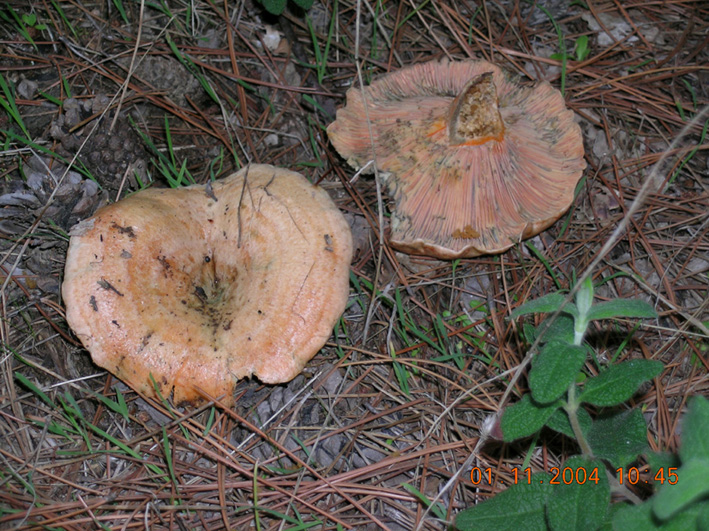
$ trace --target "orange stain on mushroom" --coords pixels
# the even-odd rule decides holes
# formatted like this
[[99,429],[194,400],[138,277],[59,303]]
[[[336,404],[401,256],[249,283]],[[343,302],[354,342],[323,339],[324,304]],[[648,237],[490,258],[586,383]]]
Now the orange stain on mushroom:
[[430,138],[445,132],[448,128],[447,122],[443,119],[438,119],[433,122],[426,136]]
[[495,141],[500,142],[504,139],[504,132],[500,132],[499,134],[493,135],[483,136],[473,139],[471,139],[459,144],[452,144],[459,146],[477,146],[482,145],[491,141]]
[[472,227],[470,225],[466,225],[463,229],[456,229],[451,235],[452,238],[472,239],[480,237],[480,233]]

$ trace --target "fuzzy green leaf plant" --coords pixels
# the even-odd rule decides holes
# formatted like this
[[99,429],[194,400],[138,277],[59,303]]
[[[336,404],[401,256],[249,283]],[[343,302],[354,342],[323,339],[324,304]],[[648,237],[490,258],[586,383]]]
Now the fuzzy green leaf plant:
[[[660,361],[642,359],[602,365],[584,339],[592,321],[621,318],[654,318],[658,315],[648,303],[638,300],[616,300],[594,304],[594,287],[588,278],[580,284],[572,303],[560,293],[553,293],[521,305],[512,314],[512,318],[534,313],[556,314],[536,327],[524,325],[524,338],[541,345],[528,376],[530,392],[503,412],[500,423],[503,440],[509,442],[537,434],[545,427],[574,439],[582,452],[546,474],[534,474],[528,469],[515,475],[519,481],[491,499],[458,513],[455,526],[462,531],[477,529],[579,530],[614,529],[702,529],[709,521],[709,403],[699,396],[692,399],[684,424],[679,459],[668,459],[648,453],[646,421],[641,410],[624,405],[643,385],[662,373],[663,365]],[[644,453],[649,463],[660,463],[645,476],[659,490],[644,503],[627,488],[639,481],[639,469],[631,466]],[[583,368],[590,357],[597,370],[592,374]],[[518,517],[519,525],[511,525]]]

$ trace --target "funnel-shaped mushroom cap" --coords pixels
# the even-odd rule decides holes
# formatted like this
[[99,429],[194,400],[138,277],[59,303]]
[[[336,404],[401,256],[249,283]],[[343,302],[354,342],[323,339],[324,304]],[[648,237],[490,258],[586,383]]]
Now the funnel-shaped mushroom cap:
[[538,233],[556,221],[571,204],[575,187],[585,167],[581,133],[560,93],[545,82],[532,87],[517,86],[498,66],[484,61],[431,62],[410,67],[381,77],[364,90],[349,89],[346,106],[338,111],[336,121],[327,128],[334,147],[353,166],[359,168],[372,159],[384,175],[389,192],[396,204],[391,223],[390,245],[402,251],[449,259],[501,252],[523,239]]
[[67,321],[98,364],[147,395],[155,395],[151,374],[164,397],[173,393],[176,403],[198,399],[197,387],[230,403],[236,380],[253,374],[266,383],[281,383],[294,378],[326,342],[347,301],[352,244],[349,226],[326,192],[308,182],[302,175],[267,165],[252,165],[210,186],[196,185],[174,190],[149,189],[100,210],[73,230],[67,258],[63,289]]

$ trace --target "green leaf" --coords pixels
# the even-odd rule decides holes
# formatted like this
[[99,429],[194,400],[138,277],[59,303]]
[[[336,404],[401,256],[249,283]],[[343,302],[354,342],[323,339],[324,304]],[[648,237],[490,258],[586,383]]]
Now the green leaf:
[[562,313],[552,320],[550,316],[542,322],[536,329],[537,335],[542,333],[541,342],[546,342],[556,340],[566,343],[573,344],[574,338],[574,319],[568,314]]
[[709,529],[709,503],[707,502],[701,504],[701,505],[697,519],[697,529]]
[[693,459],[709,459],[709,400],[701,396],[696,396],[690,399],[688,410],[682,422],[682,434],[679,452],[683,464]]
[[614,469],[624,467],[634,461],[647,447],[647,428],[643,415],[639,409],[634,409],[595,419],[587,435],[588,442],[592,449],[595,456],[610,461]]
[[522,315],[534,313],[545,313],[554,312],[560,308],[565,299],[563,294],[556,292],[525,303],[516,308],[511,314],[511,318],[514,319]]
[[529,384],[534,400],[540,404],[548,404],[561,397],[575,380],[576,375],[584,364],[586,357],[586,353],[583,347],[550,340],[543,348],[535,359],[529,377]]
[[663,473],[665,473],[669,467],[678,468],[681,464],[677,454],[666,452],[646,452],[645,458],[650,468],[649,474],[654,477],[657,472],[663,469]]
[[503,413],[501,420],[501,428],[503,435],[503,440],[508,442],[534,434],[542,428],[550,417],[557,409],[563,405],[561,401],[555,403],[550,405],[541,405],[534,402],[529,394],[525,394],[519,402],[507,408]]
[[537,336],[537,331],[535,327],[530,324],[525,322],[522,329],[524,338],[527,343],[532,344],[535,340]]
[[575,53],[577,61],[582,61],[586,59],[590,53],[590,49],[588,47],[588,40],[589,40],[587,35],[582,35],[576,40],[575,47]]
[[559,481],[561,485],[554,485],[554,494],[547,499],[547,517],[551,529],[587,530],[592,529],[597,529],[603,522],[610,503],[610,489],[605,471],[605,466],[600,459],[588,460],[580,456],[575,456],[566,461],[560,472]]
[[286,0],[259,0],[265,8],[266,10],[275,15],[280,15],[284,11],[286,4]]
[[[562,407],[553,413],[546,423],[546,426],[575,440],[576,437],[571,426],[567,412]],[[576,413],[583,433],[587,434],[592,425],[592,419],[589,413],[583,408],[579,408]]]
[[660,488],[653,500],[653,513],[661,520],[667,520],[675,516],[678,512],[705,495],[709,494],[709,482],[707,478],[709,474],[709,459],[693,459],[686,462],[676,471],[677,477],[674,486],[667,481]]
[[639,505],[625,505],[615,512],[613,519],[613,531],[651,531],[655,530],[670,531],[704,530],[709,529],[703,522],[709,508],[709,502],[704,502],[692,505],[669,520],[662,522],[655,517],[652,511],[653,499]]
[[27,14],[23,14],[22,16],[22,20],[26,25],[31,26],[31,27],[35,25],[37,18],[36,20],[36,15],[33,13],[29,13]]
[[606,514],[604,521],[602,525],[595,530],[598,531],[613,531],[613,527],[612,522],[614,516],[617,511],[623,507],[623,504],[619,503],[615,503],[610,505]]
[[294,3],[299,7],[305,11],[309,10],[312,7],[314,0],[293,0]]
[[472,531],[483,530],[490,531],[527,530],[531,531],[546,530],[545,506],[553,488],[548,484],[550,476],[545,473],[532,474],[530,484],[523,482],[511,486],[491,499],[461,512],[457,516],[455,522],[456,528],[461,531]]
[[662,362],[653,360],[632,360],[609,367],[599,375],[588,380],[585,384],[584,389],[578,398],[579,402],[585,402],[600,406],[611,406],[620,404],[630,399],[642,383],[650,380],[660,374],[663,368]]
[[709,528],[701,525],[699,518],[706,513],[709,502],[700,502],[690,506],[676,514],[672,519],[662,523],[660,529],[663,531],[685,531],[690,530],[705,531]]
[[651,305],[644,301],[640,300],[635,300],[617,299],[615,300],[599,303],[591,307],[587,317],[589,321],[594,320],[616,318],[616,317],[633,318],[656,318],[657,314]]
[[647,531],[659,529],[659,523],[653,517],[651,503],[647,502],[639,505],[626,505],[616,511],[613,518],[613,529],[620,531]]

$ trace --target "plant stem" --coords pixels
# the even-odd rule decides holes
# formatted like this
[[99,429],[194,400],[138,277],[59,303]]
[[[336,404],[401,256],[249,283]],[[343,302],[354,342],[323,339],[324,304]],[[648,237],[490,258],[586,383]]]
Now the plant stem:
[[[568,416],[570,424],[583,454],[585,456],[590,459],[594,457],[593,452],[581,428],[577,414],[580,404],[577,400],[576,395],[576,383],[572,382],[567,392],[568,398],[567,404],[564,408]],[[574,333],[574,345],[581,346],[589,324],[587,317],[588,310],[592,299],[592,285],[589,284],[586,304],[577,299],[577,306],[579,313],[575,320]],[[619,483],[617,478],[606,468],[606,475],[612,490],[623,495],[634,504],[639,504],[643,502],[631,491],[626,486]]]
[[574,333],[574,345],[581,345],[586,330],[581,331],[575,330]]
[[[576,398],[576,383],[572,382],[569,387],[567,394],[568,400],[564,409],[567,413],[572,429],[584,456],[589,458],[593,458],[593,452],[584,435],[579,422],[577,412],[580,405]],[[575,324],[574,345],[581,346],[585,334],[589,324],[586,318],[586,308],[579,308],[582,313],[576,320]]]
[[564,408],[567,413],[575,437],[578,442],[584,456],[588,457],[589,459],[594,457],[593,452],[581,428],[578,418],[577,413],[579,406],[575,396],[576,388],[575,383],[573,383],[569,386],[567,403]]
[[644,502],[624,484],[620,484],[616,476],[611,473],[607,468],[606,473],[612,492],[617,493],[622,495],[632,502],[635,505],[639,505]]
[[[569,399],[565,408],[576,439],[578,442],[584,456],[590,459],[594,458],[593,452],[584,435],[579,423],[577,413],[579,406],[575,396],[575,384],[572,383],[569,388],[568,395]],[[634,504],[639,504],[643,502],[631,491],[624,485],[619,483],[617,478],[606,468],[606,475],[612,491],[623,495]]]

